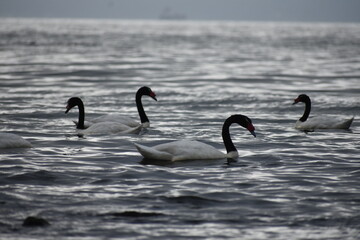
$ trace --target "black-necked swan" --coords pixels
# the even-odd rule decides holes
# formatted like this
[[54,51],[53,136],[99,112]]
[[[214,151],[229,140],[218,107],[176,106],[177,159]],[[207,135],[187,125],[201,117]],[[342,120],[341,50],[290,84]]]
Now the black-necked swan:
[[87,128],[84,124],[85,120],[85,112],[84,105],[81,99],[77,97],[73,97],[68,100],[65,113],[68,113],[73,107],[78,106],[79,112],[79,118],[77,123],[76,126],[78,130],[79,134],[84,135],[91,134],[95,134],[118,133],[138,133],[141,129],[141,125],[140,125],[136,127],[130,127],[126,125],[119,122],[112,122],[110,121],[94,123],[88,127]]
[[24,139],[20,136],[15,134],[9,133],[0,133],[0,148],[4,149],[7,148],[31,148],[32,146],[30,142]]
[[250,131],[253,136],[256,137],[255,133],[255,129],[252,123],[251,119],[243,115],[233,115],[226,119],[223,125],[222,132],[222,136],[225,147],[227,152],[226,154],[222,152],[210,145],[197,141],[184,140],[180,140],[149,147],[134,143],[140,154],[146,159],[155,160],[177,161],[184,160],[198,160],[215,159],[232,158],[234,159],[238,157],[238,153],[230,137],[229,128],[232,123],[236,123]]
[[137,121],[127,116],[126,116],[119,114],[113,114],[101,116],[92,120],[91,122],[95,123],[99,122],[110,121],[120,122],[128,126],[132,127],[136,127],[140,124],[145,128],[150,126],[150,122],[144,110],[142,102],[142,96],[149,96],[156,101],[157,101],[156,94],[149,87],[145,86],[142,87],[137,90],[135,98],[137,108],[140,118],[140,123]]
[[304,130],[325,129],[348,129],[352,123],[354,118],[355,117],[353,117],[349,119],[342,119],[326,116],[321,116],[309,118],[310,113],[311,109],[311,102],[310,97],[305,94],[300,94],[294,101],[293,105],[298,103],[301,102],[305,103],[305,110],[303,116],[298,120],[297,121],[295,125],[295,128]]

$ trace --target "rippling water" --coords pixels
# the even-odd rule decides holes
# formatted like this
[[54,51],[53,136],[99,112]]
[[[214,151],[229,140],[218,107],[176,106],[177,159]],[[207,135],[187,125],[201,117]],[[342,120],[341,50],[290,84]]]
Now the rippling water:
[[[93,239],[123,238],[128,239],[358,239],[360,232],[360,160],[359,156],[360,126],[358,119],[360,94],[360,24],[243,23],[239,22],[191,22],[6,19],[0,19],[0,80],[1,132],[15,133],[30,141],[34,147],[30,149],[0,149],[0,237],[6,239],[52,238]],[[176,139],[197,139],[223,150],[221,131],[223,121],[232,114],[244,114],[252,119],[257,132],[257,139],[238,127],[231,127],[232,138],[241,155],[237,161],[226,160],[169,162],[144,162],[132,143],[137,142],[150,146]],[[64,114],[66,102],[69,97],[78,96],[83,98],[88,119],[109,113],[122,113],[138,118],[134,100],[136,90],[145,84],[157,93],[158,103],[144,96],[143,102],[152,126],[138,135],[102,135],[78,137],[72,121],[77,119],[77,110]],[[313,100],[312,115],[356,117],[350,130],[326,130],[304,133],[294,129],[295,121],[304,113],[303,105],[290,105],[300,93],[307,93]],[[22,223],[27,216],[36,216],[47,220],[52,225],[45,227],[23,227]]]

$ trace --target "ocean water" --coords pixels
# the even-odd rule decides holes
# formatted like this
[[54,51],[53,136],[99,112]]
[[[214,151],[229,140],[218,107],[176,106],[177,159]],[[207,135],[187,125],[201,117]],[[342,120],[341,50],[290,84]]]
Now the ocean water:
[[[21,19],[0,19],[0,131],[18,134],[32,143],[33,149],[0,149],[0,239],[287,239],[360,239],[360,122],[360,24],[282,23],[161,21]],[[232,114],[242,114],[251,118],[258,136],[254,139],[245,129],[235,126],[231,127],[231,135],[240,156],[235,162],[225,159],[202,161],[162,162],[144,160],[134,147],[133,142],[150,146],[178,139],[200,140],[224,151],[221,135],[223,121]],[[143,85],[149,86],[157,95],[158,103],[147,97],[142,98],[144,106],[152,126],[137,135],[112,134],[78,137],[73,122],[78,116],[77,108],[65,115],[66,100],[74,96],[82,97],[85,105],[86,118],[91,119],[109,113],[121,113],[138,119],[134,93]],[[311,97],[313,104],[311,115],[341,116],[355,119],[349,130],[322,130],[306,133],[294,129],[294,124],[304,111],[303,104],[292,105],[294,98],[304,92]],[[50,225],[43,227],[24,227],[23,222],[28,216],[35,216],[46,220]]]

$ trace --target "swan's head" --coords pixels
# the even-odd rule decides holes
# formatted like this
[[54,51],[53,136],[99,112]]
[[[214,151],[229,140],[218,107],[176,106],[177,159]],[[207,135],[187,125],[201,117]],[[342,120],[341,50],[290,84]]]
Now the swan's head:
[[294,98],[294,102],[293,105],[298,103],[301,102],[305,102],[303,103],[310,101],[310,98],[305,94],[300,94],[295,100]]
[[255,137],[256,137],[255,128],[252,123],[251,119],[245,116],[245,125],[244,127]]
[[151,97],[152,98],[156,101],[157,101],[156,95],[155,92],[152,91],[151,88],[150,88],[146,86],[143,87],[142,87],[138,90],[138,94],[142,95],[146,95]]
[[82,104],[82,100],[80,98],[76,97],[74,97],[70,98],[67,102],[66,110],[65,113],[67,113],[74,107],[80,104],[81,102]]
[[246,116],[238,114],[239,115],[233,115],[229,118],[232,123],[237,123],[241,126],[245,128],[255,137],[256,137],[255,128],[252,123],[252,120]]

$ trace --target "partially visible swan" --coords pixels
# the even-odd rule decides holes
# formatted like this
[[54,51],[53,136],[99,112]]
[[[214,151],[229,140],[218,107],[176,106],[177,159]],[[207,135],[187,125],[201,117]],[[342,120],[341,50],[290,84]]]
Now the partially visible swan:
[[20,136],[15,134],[9,133],[0,133],[0,148],[4,149],[5,148],[31,148],[32,146],[30,142],[24,139]]
[[301,102],[305,103],[305,110],[303,115],[297,122],[296,121],[295,128],[303,130],[326,129],[348,129],[352,123],[354,118],[354,117],[347,119],[336,118],[327,116],[322,116],[309,118],[309,116],[311,109],[311,101],[309,97],[305,94],[300,94],[294,101],[293,105],[298,103]]
[[112,121],[101,122],[95,123],[88,127],[85,126],[85,112],[84,105],[81,99],[77,97],[73,97],[68,100],[65,113],[68,113],[73,107],[78,106],[79,112],[79,119],[77,123],[76,123],[78,131],[78,133],[82,135],[93,134],[119,133],[138,133],[141,129],[141,124],[136,127],[130,127],[119,122],[110,122]]
[[127,116],[126,116],[119,114],[113,114],[101,116],[90,121],[94,123],[107,121],[116,122],[120,122],[130,127],[136,127],[140,124],[144,127],[148,127],[150,126],[150,122],[144,110],[141,98],[145,95],[150,97],[157,101],[156,94],[149,87],[145,86],[141,87],[141,89],[140,87],[136,93],[135,101],[136,99],[136,104],[140,118],[140,123],[137,121]]
[[243,115],[233,115],[226,119],[223,125],[222,132],[222,136],[225,147],[228,154],[223,153],[212,146],[198,141],[181,140],[162,144],[152,147],[148,147],[135,143],[136,148],[144,158],[154,160],[164,160],[170,161],[191,160],[213,159],[234,158],[238,158],[238,153],[230,137],[229,128],[232,123],[236,123],[245,128],[256,138],[255,129],[252,123],[251,119]]

